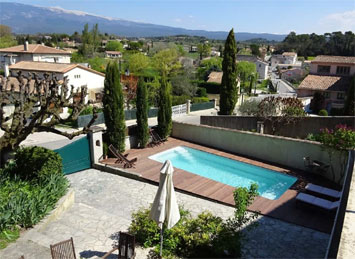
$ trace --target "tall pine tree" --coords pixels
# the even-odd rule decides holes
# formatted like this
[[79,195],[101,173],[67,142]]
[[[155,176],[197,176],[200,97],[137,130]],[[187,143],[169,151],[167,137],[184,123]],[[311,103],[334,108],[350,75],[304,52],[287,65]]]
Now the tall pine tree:
[[147,145],[149,137],[148,118],[148,95],[147,88],[142,78],[140,78],[138,82],[136,97],[136,104],[137,112],[136,110],[137,124],[137,133],[138,143],[140,148],[144,148]]
[[169,136],[170,133],[172,128],[172,106],[171,93],[171,89],[170,85],[167,81],[165,75],[163,74],[162,76],[160,89],[158,117],[158,132],[160,137],[164,139]]
[[231,115],[235,107],[238,97],[238,91],[236,79],[237,78],[236,67],[237,69],[236,62],[236,58],[237,52],[235,38],[233,28],[229,33],[225,43],[223,60],[222,65],[223,74],[220,92],[220,110],[219,114],[224,115]]
[[124,152],[125,148],[125,128],[124,103],[124,99],[122,89],[120,82],[120,74],[118,68],[117,62],[110,62],[107,66],[104,86],[104,90],[103,103],[105,123],[107,128],[106,133],[106,138],[108,142],[116,147],[120,152]]

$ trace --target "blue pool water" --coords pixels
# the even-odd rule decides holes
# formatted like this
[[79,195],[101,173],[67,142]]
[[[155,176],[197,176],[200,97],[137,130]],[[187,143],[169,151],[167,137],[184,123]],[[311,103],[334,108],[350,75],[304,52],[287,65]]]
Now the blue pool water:
[[258,190],[261,196],[272,200],[277,199],[290,187],[296,182],[297,178],[256,166],[223,157],[202,151],[187,147],[179,146],[151,156],[149,158],[159,162],[163,163],[167,160],[171,161],[174,167],[226,184],[235,187],[249,187],[253,183],[258,184]]

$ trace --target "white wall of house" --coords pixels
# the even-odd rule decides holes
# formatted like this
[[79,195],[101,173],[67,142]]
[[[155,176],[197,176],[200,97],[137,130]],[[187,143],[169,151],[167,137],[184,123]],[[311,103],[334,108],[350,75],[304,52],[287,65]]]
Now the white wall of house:
[[282,72],[281,78],[288,81],[293,80],[301,80],[305,75],[306,71],[303,69],[299,68],[295,68],[293,69],[292,69]]
[[65,63],[69,64],[71,61],[71,56],[69,55],[65,55],[47,54],[33,54],[33,61],[45,62],[60,63]]
[[76,87],[80,87],[84,85],[86,85],[88,89],[90,89],[103,88],[104,84],[104,76],[86,70],[78,67],[75,68],[65,73],[64,76],[68,76],[69,82],[70,85],[74,85]]
[[259,76],[259,79],[267,79],[268,77],[268,64],[260,61],[258,59],[255,63],[256,65],[256,69]]
[[[10,53],[3,53],[1,54],[0,55],[0,68],[3,68],[5,64],[9,64],[9,65],[17,63],[21,61],[51,62],[54,63],[64,63],[69,64],[71,61],[71,56],[70,54],[66,55],[50,54],[43,54],[23,53],[18,53],[14,54]],[[10,60],[10,55],[13,55]]]
[[284,60],[284,63],[287,64],[295,64],[297,60],[297,54],[293,56],[291,56],[287,55],[283,56]]

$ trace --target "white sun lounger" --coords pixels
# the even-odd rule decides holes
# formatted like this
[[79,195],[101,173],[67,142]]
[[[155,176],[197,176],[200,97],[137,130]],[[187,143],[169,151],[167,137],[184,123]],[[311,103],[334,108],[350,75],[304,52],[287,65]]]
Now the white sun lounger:
[[315,196],[303,193],[299,193],[296,197],[296,200],[318,207],[322,208],[329,211],[336,209],[339,206],[340,202],[341,201],[337,201],[333,202],[325,199],[319,198]]
[[327,196],[335,198],[340,198],[341,196],[341,191],[337,191],[329,188],[324,187],[314,184],[309,183],[305,188],[308,191],[321,194]]

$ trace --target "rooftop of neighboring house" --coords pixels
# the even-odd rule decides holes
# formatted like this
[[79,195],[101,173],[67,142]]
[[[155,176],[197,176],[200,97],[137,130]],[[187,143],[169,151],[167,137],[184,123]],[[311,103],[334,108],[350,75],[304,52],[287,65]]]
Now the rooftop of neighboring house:
[[347,77],[334,76],[314,75],[308,75],[301,83],[298,88],[299,89],[318,90],[323,91],[327,90],[328,91],[339,91],[346,92],[348,89],[350,85],[351,78]]
[[22,61],[17,63],[10,66],[9,67],[10,70],[21,70],[37,72],[42,72],[59,73],[63,73],[63,74],[77,67],[88,71],[102,76],[105,76],[105,74],[99,72],[79,64],[54,63],[48,62],[38,62],[26,61]]
[[66,55],[71,54],[71,52],[46,46],[39,44],[28,44],[28,50],[25,50],[25,45],[20,45],[12,47],[4,48],[0,49],[0,53],[16,53],[20,54],[22,53],[41,54],[59,54]]
[[282,55],[285,56],[297,56],[297,53],[293,52],[283,52]]
[[240,61],[257,62],[255,61],[259,59],[256,56],[252,55],[237,55],[236,58],[237,62]]
[[222,80],[223,72],[216,72],[214,71],[209,74],[207,82],[212,83],[217,83],[221,84]]
[[310,62],[313,63],[344,63],[351,64],[355,65],[355,56],[334,56],[320,55],[315,58],[315,59]]

